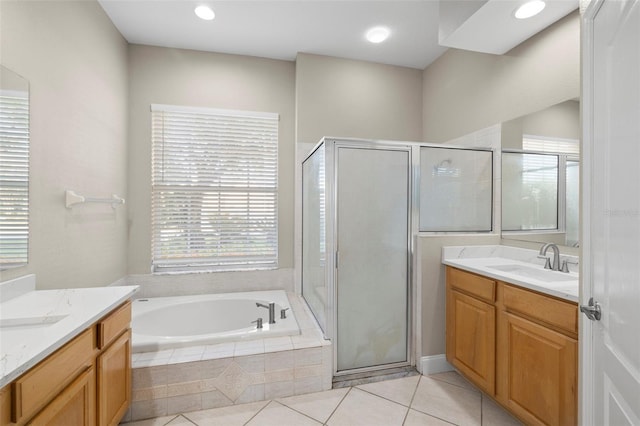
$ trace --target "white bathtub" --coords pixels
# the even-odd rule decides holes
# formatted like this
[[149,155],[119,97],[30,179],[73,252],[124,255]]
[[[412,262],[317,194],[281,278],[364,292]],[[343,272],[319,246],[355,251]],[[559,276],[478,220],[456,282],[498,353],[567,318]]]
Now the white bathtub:
[[[281,290],[251,292],[151,298],[134,300],[132,307],[132,352],[147,352],[182,347],[208,345],[232,341],[258,339],[299,334],[301,333],[285,292]],[[264,304],[275,302],[275,324],[268,324],[268,309],[255,306],[258,302]],[[263,318],[263,328],[259,329],[252,322],[259,318]],[[281,309],[286,309],[286,319],[281,319]]]

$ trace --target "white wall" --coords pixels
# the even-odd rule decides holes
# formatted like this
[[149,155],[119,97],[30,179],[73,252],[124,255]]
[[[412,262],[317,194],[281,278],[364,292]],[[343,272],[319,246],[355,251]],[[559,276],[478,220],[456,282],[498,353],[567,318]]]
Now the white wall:
[[522,138],[523,134],[557,138],[580,140],[580,106],[579,101],[573,100],[569,100],[512,120],[507,121],[502,124],[502,148],[522,149]]
[[149,274],[151,266],[151,124],[150,105],[154,103],[271,112],[280,114],[278,157],[278,210],[279,268],[293,268],[294,132],[294,114],[295,64],[291,62],[242,56],[136,45],[131,45],[129,49],[129,199],[129,221],[128,270],[130,274]]
[[502,56],[450,49],[425,70],[423,76],[423,139],[432,142],[441,142],[533,112],[538,111],[555,104],[580,97],[580,22],[577,10]]
[[309,54],[299,53],[296,60],[296,142],[301,143],[315,143],[325,136],[416,141],[420,141],[422,136],[422,72],[416,69]]
[[1,281],[31,273],[37,273],[38,289],[100,286],[108,284],[126,275],[127,261],[127,206],[121,206],[114,210],[108,205],[81,205],[69,210],[64,207],[64,191],[69,188],[90,196],[107,197],[114,193],[127,198],[127,44],[97,2],[2,1],[0,20],[0,63],[30,81],[30,235],[29,262],[27,266],[1,272]]

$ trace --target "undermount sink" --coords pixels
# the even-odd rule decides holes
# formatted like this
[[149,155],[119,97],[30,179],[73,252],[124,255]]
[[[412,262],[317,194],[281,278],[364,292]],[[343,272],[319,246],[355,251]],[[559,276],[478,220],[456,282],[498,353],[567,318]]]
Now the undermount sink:
[[518,264],[506,264],[504,265],[500,265],[486,266],[488,268],[497,270],[528,278],[532,278],[537,280],[549,282],[568,281],[573,281],[577,280],[576,276],[565,273],[540,268],[530,267]]
[[0,318],[0,328],[13,328],[36,327],[47,325],[52,325],[67,317],[67,315],[48,315],[46,316],[18,317],[6,318]]

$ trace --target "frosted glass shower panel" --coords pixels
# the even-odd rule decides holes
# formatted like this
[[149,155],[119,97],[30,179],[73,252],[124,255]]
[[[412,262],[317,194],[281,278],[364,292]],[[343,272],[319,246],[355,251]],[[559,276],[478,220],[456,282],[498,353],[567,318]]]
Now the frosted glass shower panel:
[[303,202],[302,207],[302,224],[303,228],[302,253],[302,292],[304,297],[323,330],[327,331],[327,324],[326,320],[328,288],[325,277],[326,259],[326,235],[325,160],[325,145],[321,144],[314,153],[303,162],[302,191]]
[[558,230],[558,180],[559,160],[558,155],[502,152],[502,231],[539,230]]
[[491,151],[427,147],[420,147],[420,231],[492,231],[492,196],[493,156]]
[[340,147],[338,151],[337,204],[337,370],[341,371],[407,362],[408,270],[409,154],[409,150],[364,149]]

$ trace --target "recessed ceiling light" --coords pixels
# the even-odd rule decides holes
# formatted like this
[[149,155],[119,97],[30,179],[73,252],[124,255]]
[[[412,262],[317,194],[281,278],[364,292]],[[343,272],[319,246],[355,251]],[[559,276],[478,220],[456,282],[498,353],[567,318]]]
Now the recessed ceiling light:
[[372,43],[380,43],[387,39],[390,34],[390,30],[385,27],[375,27],[367,31],[366,36],[367,40]]
[[534,16],[541,12],[546,6],[545,2],[541,0],[533,0],[528,2],[521,5],[515,12],[514,16],[518,19],[526,19]]
[[204,20],[212,20],[215,18],[215,14],[213,10],[208,6],[204,5],[200,5],[195,8],[195,14],[200,18]]

